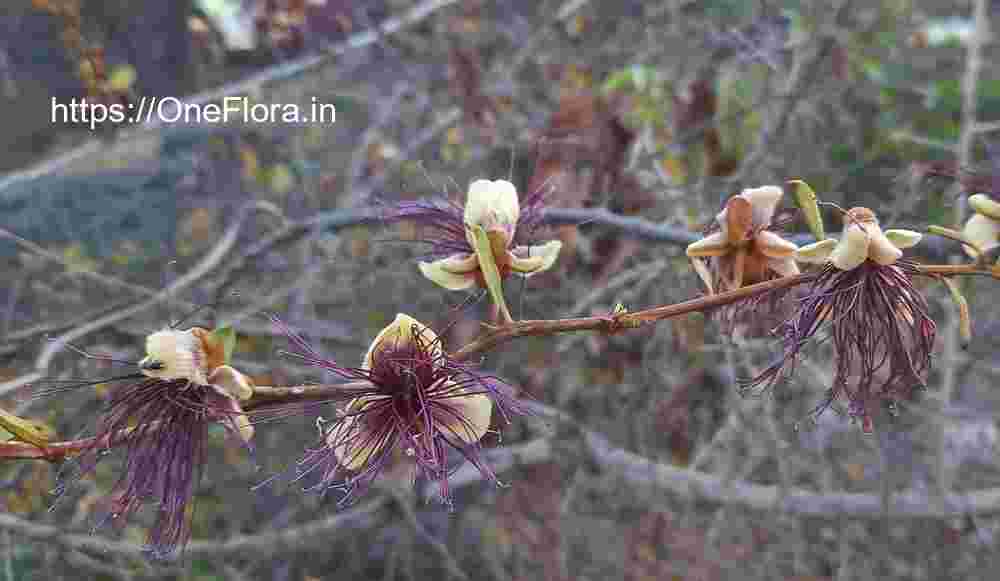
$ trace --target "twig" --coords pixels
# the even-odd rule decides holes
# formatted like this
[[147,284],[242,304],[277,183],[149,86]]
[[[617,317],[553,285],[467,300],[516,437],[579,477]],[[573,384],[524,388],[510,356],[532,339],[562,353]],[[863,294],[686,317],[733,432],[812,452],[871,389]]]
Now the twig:
[[[377,524],[375,517],[389,501],[380,497],[361,506],[298,526],[254,535],[240,535],[221,542],[195,541],[187,545],[184,554],[187,558],[219,557],[242,555],[258,558],[279,553],[289,553],[303,550],[318,543],[327,543],[331,541],[330,535],[340,530],[356,530],[360,528],[368,528]],[[20,537],[43,541],[76,550],[134,558],[143,558],[144,550],[141,545],[105,539],[100,536],[69,533],[58,527],[33,523],[10,514],[0,513],[0,529],[10,530]]]
[[[590,331],[612,334],[694,312],[702,312],[769,292],[793,287],[811,281],[814,274],[807,273],[770,280],[730,291],[639,311],[600,316],[547,320],[527,320],[514,322],[498,327],[489,326],[481,336],[451,354],[458,361],[468,360],[497,346],[519,337],[556,335],[562,333]],[[349,390],[363,388],[368,384],[362,382],[351,383],[286,386],[256,386],[253,398],[243,406],[248,410],[268,405],[339,399]],[[70,341],[102,327],[132,315],[157,302],[158,296],[139,305],[75,329],[63,335],[43,351],[36,363],[37,371],[0,385],[0,394],[40,379],[59,346],[59,341]],[[75,454],[89,445],[89,439],[52,443],[43,448],[20,442],[0,442],[0,458],[15,459],[45,459],[53,461]],[[241,217],[207,258],[163,292],[173,292],[191,283],[213,267],[228,250],[227,239],[234,238],[241,222]],[[922,265],[917,268],[927,275],[963,275],[984,274],[983,267],[976,264],[964,265]],[[984,272],[1000,279],[1000,272]]]
[[417,518],[408,498],[399,490],[390,484],[382,488],[393,500],[395,506],[402,515],[408,526],[420,537],[429,544],[442,560],[450,578],[455,578],[468,581],[469,577],[461,568],[455,558],[444,544],[430,534]]
[[[975,0],[973,7],[974,30],[967,47],[965,69],[961,87],[962,95],[961,128],[958,147],[958,168],[971,167],[974,157],[974,141],[976,137],[978,90],[979,77],[983,63],[982,50],[989,33],[989,3],[985,0]],[[933,395],[942,409],[950,403],[958,383],[957,346],[959,342],[959,326],[955,317],[950,316],[942,337],[944,350],[941,389]],[[934,462],[935,488],[939,497],[944,497],[951,484],[951,475],[945,463],[945,422],[935,420],[936,436],[936,446]],[[966,212],[966,199],[960,196],[956,202],[954,210],[955,225],[963,223]]]
[[[727,180],[731,183],[740,181],[751,171],[758,167],[766,154],[770,153],[770,147],[774,140],[782,135],[793,110],[820,69],[819,65],[833,47],[836,39],[831,31],[822,31],[818,45],[811,54],[797,53],[784,88],[779,95],[781,102],[778,111],[769,117],[760,131],[760,136],[754,148],[742,162],[739,169]],[[847,11],[852,0],[842,0],[831,17],[831,22],[835,24]]]
[[0,396],[39,380],[44,377],[53,358],[66,344],[141,312],[169,298],[176,293],[190,286],[215,269],[235,245],[239,232],[248,216],[264,204],[255,202],[244,207],[219,241],[207,255],[188,272],[152,297],[127,308],[111,313],[65,332],[48,343],[35,360],[35,371],[0,385]]

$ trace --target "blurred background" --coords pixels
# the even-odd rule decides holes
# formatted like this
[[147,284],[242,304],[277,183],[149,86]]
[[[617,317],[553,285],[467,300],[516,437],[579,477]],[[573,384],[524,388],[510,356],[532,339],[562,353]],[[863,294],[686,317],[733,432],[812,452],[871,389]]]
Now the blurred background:
[[[0,383],[0,406],[42,423],[64,440],[92,433],[107,386],[33,400],[26,379],[37,373],[51,379],[110,377],[115,369],[65,350],[47,350],[55,338],[123,359],[140,359],[145,336],[195,306],[219,302],[193,323],[236,325],[239,335],[234,364],[263,385],[288,385],[332,379],[277,352],[288,345],[263,315],[275,312],[336,361],[354,366],[377,332],[402,311],[447,332],[445,344],[456,349],[476,335],[488,301],[441,290],[419,275],[415,262],[428,251],[412,225],[385,227],[366,218],[372,206],[438,194],[460,201],[470,179],[511,178],[522,193],[550,187],[549,204],[573,219],[547,225],[540,237],[565,244],[556,269],[507,290],[515,317],[550,318],[606,314],[619,302],[633,309],[682,301],[702,293],[683,249],[739,189],[803,178],[828,202],[873,207],[889,227],[961,226],[967,193],[1000,193],[1000,160],[991,146],[1000,111],[994,3],[917,0],[415,1],[405,0],[8,0],[0,4]],[[213,430],[209,463],[198,491],[192,544],[175,564],[150,564],[139,553],[152,510],[90,534],[96,505],[118,477],[119,453],[101,462],[95,478],[68,481],[68,492],[54,505],[59,466],[40,461],[0,461],[0,580],[110,579],[245,580],[389,579],[702,580],[993,579],[998,564],[1000,477],[996,453],[1000,330],[996,280],[961,280],[972,310],[975,341],[965,352],[957,348],[955,310],[942,284],[923,285],[941,334],[929,388],[869,436],[835,410],[810,418],[831,379],[827,348],[815,348],[795,379],[758,398],[738,395],[736,380],[754,375],[777,353],[771,340],[724,335],[710,318],[697,314],[612,337],[583,335],[520,339],[486,355],[481,366],[509,381],[538,411],[486,438],[487,458],[507,486],[491,487],[466,465],[456,471],[454,511],[432,500],[433,487],[418,480],[413,500],[387,499],[376,489],[345,509],[282,478],[252,493],[250,487],[287,468],[315,440],[317,411],[257,428],[255,458]],[[52,123],[51,99],[133,104],[151,96],[218,104],[225,95],[265,104],[334,104],[334,123]],[[958,243],[932,239],[915,250],[920,261],[964,260]]]

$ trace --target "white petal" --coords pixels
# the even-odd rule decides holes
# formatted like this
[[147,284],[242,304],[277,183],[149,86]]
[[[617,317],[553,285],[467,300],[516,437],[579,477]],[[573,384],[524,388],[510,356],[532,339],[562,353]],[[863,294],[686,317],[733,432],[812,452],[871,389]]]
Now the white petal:
[[220,407],[225,411],[219,414],[218,419],[229,429],[235,429],[244,443],[248,444],[253,437],[254,433],[254,428],[244,412],[238,400],[226,390],[217,384],[212,384],[211,400],[211,405]]
[[688,257],[699,257],[718,256],[726,253],[729,246],[726,233],[721,231],[712,234],[688,245],[686,252]]
[[976,194],[969,197],[969,205],[978,213],[996,220],[1000,220],[1000,204],[984,194]]
[[364,467],[368,463],[372,456],[379,452],[380,446],[383,442],[363,432],[363,423],[357,419],[364,415],[364,409],[375,398],[361,397],[350,402],[346,409],[347,416],[341,419],[326,435],[326,443],[333,451],[339,463],[349,470],[357,470]]
[[482,226],[486,230],[500,227],[508,231],[509,235],[513,237],[513,230],[519,218],[519,203],[516,189],[511,182],[504,180],[492,180],[480,179],[472,182],[469,186],[464,216],[465,223]]
[[[479,268],[477,259],[475,255],[456,255],[431,262],[419,262],[418,267],[424,276],[445,289],[452,290],[465,290],[475,285],[476,281],[475,273]],[[471,270],[464,269],[471,264]]]
[[851,223],[845,227],[843,235],[830,255],[829,260],[840,270],[851,270],[859,266],[867,259],[871,237],[865,229],[859,224]]
[[740,195],[748,199],[753,209],[753,221],[755,226],[762,227],[770,224],[772,217],[779,202],[783,195],[783,190],[778,186],[769,185],[756,188],[744,189]]
[[447,404],[454,409],[454,414],[448,413],[439,416],[445,419],[443,423],[443,433],[449,435],[456,435],[466,443],[475,443],[485,435],[490,426],[492,410],[492,401],[488,396],[482,393],[473,393],[468,395],[451,397],[446,400]]
[[442,348],[435,332],[415,319],[405,314],[399,313],[391,324],[387,326],[376,336],[364,358],[363,363],[363,369],[371,369],[373,357],[383,349],[400,347],[412,342],[419,336],[422,346],[432,349],[436,352],[440,352]]
[[919,243],[922,238],[922,234],[914,231],[902,229],[889,229],[883,233],[893,245],[900,249],[909,248]]
[[146,347],[147,357],[142,361],[153,360],[161,363],[161,369],[143,369],[142,373],[147,376],[171,381],[180,379],[203,385],[208,383],[206,376],[207,370],[204,363],[207,359],[200,341],[190,329],[185,331],[169,329],[150,334],[146,340]]
[[[548,270],[555,263],[561,250],[562,242],[557,240],[553,240],[537,246],[532,246],[528,248],[528,258],[520,258],[515,255],[511,261],[511,266],[513,271],[526,276],[530,276]],[[522,246],[516,250],[523,250]]]
[[877,263],[883,265],[889,265],[895,263],[898,259],[902,257],[902,251],[891,242],[882,231],[878,224],[866,224],[870,237],[869,250],[868,254],[871,259]]
[[[982,251],[987,252],[1000,244],[1000,221],[994,220],[982,214],[975,213],[967,222],[963,229],[963,233],[964,237],[978,246]],[[975,257],[976,255],[972,248],[967,246],[962,246],[970,256]]]
[[765,230],[759,232],[755,239],[755,244],[762,254],[771,258],[787,258],[793,256],[798,249],[797,245],[783,238],[779,235],[770,231]]
[[801,247],[795,253],[795,259],[801,262],[817,264],[825,264],[838,243],[836,239],[829,238]]
[[210,384],[222,389],[225,393],[233,397],[239,401],[244,401],[250,399],[253,395],[253,384],[251,380],[242,373],[227,364],[216,368],[208,378]]

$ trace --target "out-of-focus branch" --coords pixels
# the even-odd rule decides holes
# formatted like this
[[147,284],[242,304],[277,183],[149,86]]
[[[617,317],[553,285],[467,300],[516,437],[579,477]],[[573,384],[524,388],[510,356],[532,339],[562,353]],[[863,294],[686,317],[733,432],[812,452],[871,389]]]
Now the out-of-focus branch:
[[34,372],[20,376],[13,380],[0,384],[0,396],[39,380],[44,377],[53,358],[66,344],[148,309],[163,301],[200,280],[217,267],[233,248],[243,225],[252,212],[262,209],[269,209],[270,204],[265,202],[255,202],[244,207],[222,237],[205,257],[189,271],[153,296],[130,307],[115,311],[67,331],[50,341],[36,358]]
[[[288,553],[313,548],[320,543],[330,543],[332,534],[340,531],[366,529],[378,524],[377,514],[390,502],[384,497],[379,497],[374,500],[346,511],[290,528],[251,535],[240,535],[220,542],[208,541],[195,541],[188,544],[184,551],[184,556],[190,558],[233,556],[251,556],[255,558],[280,553]],[[110,540],[94,535],[69,533],[58,527],[33,523],[9,514],[0,514],[0,529],[9,530],[21,538],[43,541],[75,550],[96,554],[135,558],[143,558],[143,546],[136,544]]]
[[[298,77],[327,62],[330,58],[344,54],[348,51],[373,44],[386,35],[391,34],[421,21],[442,8],[455,4],[458,0],[427,0],[417,4],[399,16],[389,18],[375,29],[364,30],[351,36],[344,41],[327,47],[321,52],[271,67],[249,78],[198,94],[183,100],[181,107],[204,104],[219,101],[228,96],[259,93],[266,86]],[[57,172],[79,160],[109,148],[106,142],[94,139],[58,157],[39,164],[31,168],[0,179],[0,198],[5,190],[18,183]],[[133,130],[118,140],[114,147],[127,147],[129,141],[146,135],[161,128],[164,123],[156,118]]]
[[[977,136],[977,107],[979,78],[983,63],[982,50],[989,37],[989,2],[985,0],[975,0],[973,4],[973,32],[967,47],[964,73],[961,86],[962,97],[961,126],[957,154],[959,168],[971,167],[974,160],[974,142]],[[959,382],[958,364],[959,326],[957,317],[950,316],[942,334],[943,354],[939,359],[942,368],[941,387],[933,396],[942,409],[950,403]],[[935,477],[935,486],[939,501],[951,487],[952,476],[945,463],[945,425],[938,419],[935,423],[936,447],[933,466]],[[967,206],[966,198],[959,196],[954,207],[954,224],[959,225],[964,222]]]
[[[784,87],[778,97],[780,101],[778,109],[769,116],[761,129],[759,138],[753,149],[743,160],[737,171],[729,178],[729,182],[738,182],[745,178],[748,173],[758,167],[776,139],[780,138],[796,105],[803,96],[821,68],[820,63],[829,53],[836,41],[834,30],[819,30],[820,35],[811,51],[809,45],[803,46],[801,50],[796,51],[795,58]],[[839,20],[845,15],[852,4],[852,0],[841,0],[831,16],[830,25],[834,28]]]

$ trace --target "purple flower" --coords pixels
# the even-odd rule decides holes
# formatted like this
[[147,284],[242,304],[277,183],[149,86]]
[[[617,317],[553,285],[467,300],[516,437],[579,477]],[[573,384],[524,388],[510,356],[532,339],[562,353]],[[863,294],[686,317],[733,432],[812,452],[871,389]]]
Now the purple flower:
[[824,267],[812,281],[796,312],[779,327],[783,343],[783,357],[744,385],[748,388],[770,387],[778,380],[792,373],[800,353],[823,328],[828,331],[825,338],[832,342],[836,364],[835,376],[826,398],[816,411],[821,412],[838,398],[846,398],[850,415],[861,419],[865,433],[873,432],[874,404],[882,400],[891,404],[898,398],[908,398],[915,388],[924,386],[936,335],[936,325],[930,317],[926,301],[913,285],[912,279],[918,272],[913,264],[901,259],[901,249],[918,243],[920,234],[904,230],[882,231],[873,213],[866,208],[855,208],[846,213],[844,233],[840,240],[827,239],[800,249],[796,257],[803,261],[824,263]]
[[318,448],[309,449],[298,463],[298,479],[317,471],[321,480],[309,490],[339,489],[348,493],[342,502],[348,502],[356,492],[365,488],[391,466],[401,465],[410,468],[411,479],[419,475],[439,483],[441,501],[450,502],[448,452],[456,449],[489,480],[496,482],[496,476],[480,459],[480,441],[489,429],[493,409],[507,423],[512,414],[522,412],[509,386],[490,376],[483,375],[449,357],[434,332],[408,315],[400,314],[373,341],[360,368],[346,368],[318,354],[294,332],[284,329],[305,362],[353,380],[363,380],[368,387],[348,390],[336,398],[346,403],[332,421],[320,423],[321,438]]
[[191,502],[204,465],[209,424],[220,422],[247,444],[254,431],[238,403],[252,395],[252,383],[240,372],[225,364],[225,349],[216,335],[198,327],[183,331],[170,329],[154,333],[147,338],[147,355],[139,364],[141,372],[130,378],[145,378],[140,382],[115,389],[98,424],[93,443],[81,453],[79,460],[82,474],[93,473],[99,460],[113,444],[124,442],[125,453],[124,472],[113,487],[107,519],[127,517],[149,500],[157,504],[156,516],[147,536],[147,549],[153,558],[168,558],[190,539]]
[[[502,279],[514,272],[526,277],[550,269],[561,250],[561,241],[552,241],[536,246],[527,246],[526,236],[540,224],[544,196],[542,190],[519,201],[515,187],[508,181],[479,179],[470,184],[464,208],[448,200],[419,201],[402,203],[388,213],[388,220],[411,220],[432,228],[432,256],[439,259],[420,263],[420,270],[428,279],[449,290],[464,290],[476,285],[486,288],[481,262],[485,251],[493,260]],[[491,247],[477,252],[471,228],[478,225],[487,233]]]

